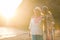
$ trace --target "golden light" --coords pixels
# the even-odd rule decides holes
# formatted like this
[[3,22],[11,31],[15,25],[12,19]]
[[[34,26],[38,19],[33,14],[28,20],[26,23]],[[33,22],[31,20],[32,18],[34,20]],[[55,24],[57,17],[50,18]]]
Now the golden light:
[[16,9],[22,2],[22,0],[0,0],[0,9],[2,13],[2,16],[5,17],[6,20],[8,20],[17,14],[14,14],[14,13]]
[[11,37],[13,37],[17,35],[16,32],[17,34],[16,30],[17,31],[16,29],[4,27],[0,27],[0,39]]

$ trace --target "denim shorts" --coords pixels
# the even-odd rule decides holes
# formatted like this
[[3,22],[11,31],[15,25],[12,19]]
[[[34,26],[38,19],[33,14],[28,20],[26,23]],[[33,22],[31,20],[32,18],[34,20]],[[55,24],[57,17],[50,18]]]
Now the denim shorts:
[[32,40],[43,40],[43,36],[41,35],[32,35]]

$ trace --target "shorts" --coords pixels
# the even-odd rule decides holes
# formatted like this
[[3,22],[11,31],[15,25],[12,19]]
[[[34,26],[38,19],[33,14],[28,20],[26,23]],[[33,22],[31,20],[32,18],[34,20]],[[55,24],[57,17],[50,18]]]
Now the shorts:
[[32,40],[43,40],[43,36],[41,35],[32,35]]

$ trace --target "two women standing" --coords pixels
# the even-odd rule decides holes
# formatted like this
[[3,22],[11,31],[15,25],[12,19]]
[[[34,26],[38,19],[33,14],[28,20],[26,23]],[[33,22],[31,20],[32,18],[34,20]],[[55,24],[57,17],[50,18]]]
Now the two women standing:
[[[34,13],[35,14],[31,17],[30,26],[29,24],[29,29],[31,34],[32,40],[43,40],[43,33],[44,29],[43,31],[43,26],[46,26],[47,27],[47,22],[44,21],[45,19],[44,20],[45,16],[44,17],[45,13],[44,12],[48,10],[43,9],[43,12],[40,7],[35,7],[33,11]],[[45,24],[46,22],[46,25],[43,24]],[[53,23],[53,22],[52,21],[52,23]],[[49,24],[48,23],[48,25],[49,25]]]

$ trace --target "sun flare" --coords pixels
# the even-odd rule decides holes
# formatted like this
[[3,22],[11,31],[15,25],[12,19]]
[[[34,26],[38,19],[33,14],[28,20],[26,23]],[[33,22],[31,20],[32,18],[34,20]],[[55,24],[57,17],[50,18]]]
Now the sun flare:
[[16,9],[22,2],[22,0],[0,0],[0,9],[2,13],[2,16],[6,18],[4,19],[9,19],[14,16],[16,15],[14,13]]

